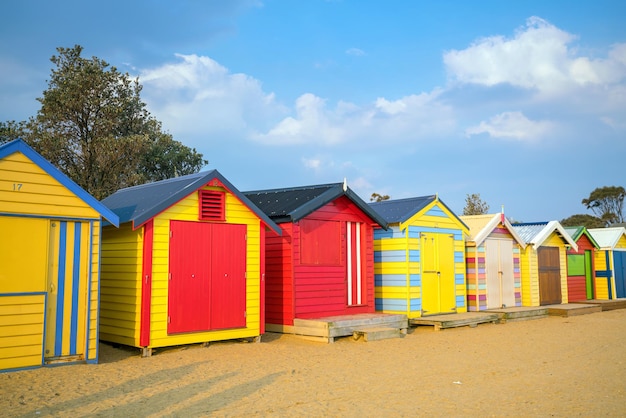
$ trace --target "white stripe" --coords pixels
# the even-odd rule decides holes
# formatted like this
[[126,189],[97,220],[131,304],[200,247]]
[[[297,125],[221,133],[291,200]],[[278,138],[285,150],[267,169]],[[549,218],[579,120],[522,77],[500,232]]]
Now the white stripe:
[[357,284],[357,304],[362,304],[362,299],[361,292],[362,294],[361,283],[361,262],[360,239],[360,223],[355,223],[356,232],[355,236],[356,246],[357,268],[357,278],[356,276]]
[[352,261],[351,240],[351,222],[346,222],[347,232],[347,290],[348,288],[347,295],[347,302],[348,306],[352,306],[352,264],[351,266]]

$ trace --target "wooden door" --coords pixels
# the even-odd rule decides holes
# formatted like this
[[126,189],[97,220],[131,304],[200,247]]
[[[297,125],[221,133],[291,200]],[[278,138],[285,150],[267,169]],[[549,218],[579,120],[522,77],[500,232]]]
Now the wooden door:
[[48,299],[47,304],[46,327],[46,335],[44,351],[45,362],[49,363],[61,361],[81,360],[85,358],[87,327],[89,265],[90,245],[89,247],[90,228],[88,222],[67,221],[62,220],[50,222],[49,268],[47,276]]
[[430,315],[444,313],[451,313],[456,311],[455,281],[454,262],[454,236],[450,234],[430,233],[422,233],[420,240],[420,259],[422,279],[422,311],[423,315]]
[[359,306],[365,304],[365,293],[363,278],[363,269],[362,262],[363,258],[362,249],[362,223],[356,222],[346,222],[346,266],[347,288],[347,306]]
[[485,250],[487,305],[487,309],[515,306],[515,291],[512,240],[488,239],[485,242]]
[[538,264],[540,306],[541,305],[560,304],[562,300],[561,291],[561,278],[560,265],[559,248],[555,247],[541,247],[537,250]]
[[594,299],[593,269],[592,261],[593,259],[592,250],[585,250],[584,258],[585,262],[585,277],[586,295],[586,299],[589,300]]
[[170,271],[168,289],[168,333],[190,332],[242,327],[246,327],[246,254],[247,250],[246,239],[246,225],[218,224],[199,222],[171,221],[170,228],[170,253],[169,257]]

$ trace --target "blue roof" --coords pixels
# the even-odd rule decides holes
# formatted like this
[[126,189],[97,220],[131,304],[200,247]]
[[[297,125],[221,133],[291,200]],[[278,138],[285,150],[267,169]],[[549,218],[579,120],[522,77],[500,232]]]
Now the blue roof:
[[266,214],[278,223],[289,222],[295,222],[303,218],[327,204],[342,196],[346,196],[369,217],[383,228],[387,229],[387,222],[344,183],[327,184],[266,190],[248,191],[243,193]]
[[208,184],[212,180],[217,179],[234,195],[251,210],[269,227],[280,235],[282,231],[273,221],[238,190],[216,170],[212,170],[121,189],[101,201],[120,217],[120,223],[132,221],[134,229],[143,224],[189,195]]
[[117,215],[87,192],[83,189],[33,149],[21,139],[17,139],[10,142],[0,145],[0,159],[17,152],[20,152],[36,164],[43,170],[82,200],[100,214],[100,216],[110,223],[115,226],[119,226],[119,219]]

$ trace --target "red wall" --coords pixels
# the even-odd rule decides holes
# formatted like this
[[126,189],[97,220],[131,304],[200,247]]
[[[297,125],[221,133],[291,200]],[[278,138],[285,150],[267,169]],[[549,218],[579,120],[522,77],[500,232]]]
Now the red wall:
[[300,264],[300,231],[299,224],[281,224],[283,236],[267,236],[266,269],[266,323],[292,325],[294,318],[316,318],[320,317],[375,312],[374,289],[373,222],[347,198],[343,196],[304,218],[309,219],[350,222],[362,222],[362,242],[361,260],[363,291],[362,303],[358,306],[347,306],[346,259],[345,231],[347,226],[342,223],[342,266],[305,265]]

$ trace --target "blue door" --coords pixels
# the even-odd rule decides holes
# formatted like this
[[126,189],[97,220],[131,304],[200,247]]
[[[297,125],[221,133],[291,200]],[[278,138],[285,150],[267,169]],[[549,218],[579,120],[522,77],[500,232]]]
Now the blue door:
[[614,263],[615,275],[614,273],[616,294],[617,298],[626,298],[626,252],[622,251],[613,251],[614,257]]

